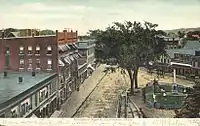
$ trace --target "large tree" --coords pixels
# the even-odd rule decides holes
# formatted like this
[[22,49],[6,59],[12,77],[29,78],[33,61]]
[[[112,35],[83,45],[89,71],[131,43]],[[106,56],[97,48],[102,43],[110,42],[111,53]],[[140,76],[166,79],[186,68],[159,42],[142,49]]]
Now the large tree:
[[144,22],[143,26],[142,23],[138,22],[133,22],[127,21],[124,23],[115,22],[112,26],[107,27],[106,30],[98,30],[90,31],[91,35],[95,38],[97,39],[96,46],[96,58],[98,62],[117,65],[118,68],[122,68],[123,72],[125,69],[128,73],[130,78],[131,84],[131,93],[135,92],[134,91],[134,85],[135,83],[135,88],[138,88],[138,84],[137,77],[139,68],[142,67],[146,66],[150,61],[155,61],[160,55],[165,54],[164,45],[157,36],[163,32],[155,30],[155,29],[158,25],[157,24],[153,24],[149,22]]

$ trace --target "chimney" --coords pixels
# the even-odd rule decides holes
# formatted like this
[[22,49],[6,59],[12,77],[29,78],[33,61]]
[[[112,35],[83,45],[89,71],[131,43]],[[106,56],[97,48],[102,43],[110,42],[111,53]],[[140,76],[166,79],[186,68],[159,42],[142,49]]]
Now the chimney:
[[8,77],[7,76],[7,72],[5,70],[4,72],[4,78]]
[[23,77],[18,77],[18,83],[22,83],[23,81]]
[[32,30],[32,37],[36,36],[35,35],[34,30]]
[[32,77],[35,77],[36,75],[36,73],[34,72],[32,72]]
[[4,29],[2,29],[2,38],[3,40],[5,36]]
[[26,31],[28,32],[28,36],[32,36],[32,31],[33,30],[29,29]]

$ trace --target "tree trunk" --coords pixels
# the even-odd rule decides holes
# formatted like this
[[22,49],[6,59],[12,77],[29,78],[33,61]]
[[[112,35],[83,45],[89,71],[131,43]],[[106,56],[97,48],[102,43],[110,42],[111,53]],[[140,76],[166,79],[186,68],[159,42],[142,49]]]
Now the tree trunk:
[[134,77],[135,86],[136,90],[138,87],[138,69],[139,71],[138,67],[134,70],[133,79]]
[[131,92],[129,93],[134,94],[134,81],[132,77],[132,70],[128,70],[129,77],[131,82]]

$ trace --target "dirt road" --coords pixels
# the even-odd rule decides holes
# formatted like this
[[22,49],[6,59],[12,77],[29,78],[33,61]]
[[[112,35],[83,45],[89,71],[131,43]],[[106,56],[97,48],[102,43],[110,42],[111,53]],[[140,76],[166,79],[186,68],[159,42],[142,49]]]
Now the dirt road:
[[[99,84],[97,88],[93,91],[89,98],[87,99],[83,106],[82,106],[74,117],[77,118],[81,118],[85,117],[90,118],[114,118],[116,117],[116,113],[117,101],[119,94],[125,89],[130,87],[130,81],[128,75],[124,78],[124,77],[118,70],[116,73],[112,73],[107,75]],[[152,76],[145,71],[141,69],[139,72],[138,77],[139,87],[143,87],[150,81],[154,79],[155,74]],[[173,80],[173,78],[171,77],[166,76],[166,77],[160,79],[159,81],[171,83]],[[191,82],[185,80],[179,79],[177,79],[177,83],[179,83],[187,85],[191,83]]]

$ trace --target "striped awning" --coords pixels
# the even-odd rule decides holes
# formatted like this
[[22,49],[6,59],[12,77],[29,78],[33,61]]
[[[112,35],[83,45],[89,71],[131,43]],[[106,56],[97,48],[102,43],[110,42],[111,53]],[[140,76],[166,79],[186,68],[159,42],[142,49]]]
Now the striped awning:
[[69,57],[71,61],[74,61],[74,59],[73,55],[70,55]]
[[65,66],[65,65],[59,58],[59,66]]
[[64,58],[64,61],[69,64],[71,64],[71,60],[70,60],[69,56],[68,56]]

